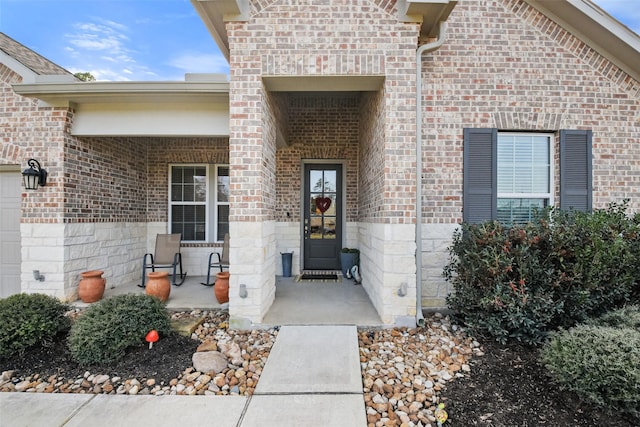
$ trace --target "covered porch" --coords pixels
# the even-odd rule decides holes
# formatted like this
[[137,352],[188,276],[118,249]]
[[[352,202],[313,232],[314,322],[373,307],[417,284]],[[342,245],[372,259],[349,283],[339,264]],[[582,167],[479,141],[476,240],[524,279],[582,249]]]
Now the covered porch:
[[[296,281],[296,277],[287,277],[277,276],[276,281],[276,298],[259,327],[264,328],[283,325],[331,325],[384,326],[362,286],[355,285],[353,281],[339,276],[337,282],[305,281]],[[203,276],[188,276],[182,286],[172,286],[170,296],[167,302],[167,308],[171,311],[182,311],[228,309],[228,304],[219,304],[215,297],[213,288],[200,285],[207,278]],[[144,294],[144,289],[132,284],[121,286],[111,286],[107,285],[104,298],[125,294]],[[71,304],[76,307],[86,307],[91,305],[78,300]]]

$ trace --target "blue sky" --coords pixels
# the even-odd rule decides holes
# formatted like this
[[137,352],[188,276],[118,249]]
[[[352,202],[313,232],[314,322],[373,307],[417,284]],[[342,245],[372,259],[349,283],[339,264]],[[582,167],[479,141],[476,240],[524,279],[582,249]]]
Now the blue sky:
[[[0,31],[73,73],[89,71],[99,80],[123,81],[160,80],[184,80],[184,73],[228,73],[228,65],[189,0],[0,0]],[[634,31],[640,34],[640,0],[596,0],[597,4]]]

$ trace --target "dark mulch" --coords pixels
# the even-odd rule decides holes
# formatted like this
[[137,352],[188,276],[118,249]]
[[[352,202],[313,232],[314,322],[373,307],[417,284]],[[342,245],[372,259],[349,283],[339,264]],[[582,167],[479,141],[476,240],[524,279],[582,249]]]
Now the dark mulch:
[[122,360],[103,366],[98,365],[82,366],[74,361],[66,345],[66,336],[60,336],[49,345],[36,347],[27,351],[22,355],[17,355],[5,360],[0,360],[0,372],[8,370],[15,370],[15,376],[27,376],[37,373],[46,378],[52,375],[60,376],[68,379],[80,377],[87,371],[93,374],[103,374],[122,377],[122,379],[135,378],[139,380],[153,378],[159,383],[167,384],[172,379],[177,378],[187,368],[193,365],[191,359],[198,343],[192,339],[174,334],[162,338],[149,349],[147,344],[130,348]]
[[538,349],[516,345],[504,346],[489,341],[482,344],[485,356],[473,357],[471,374],[451,382],[441,394],[441,399],[446,405],[450,426],[472,426],[476,425],[505,426],[606,426],[629,427],[640,425],[640,418],[625,417],[619,414],[613,416],[606,413],[600,408],[586,402],[581,401],[575,393],[560,390],[548,376],[545,369],[538,361]]

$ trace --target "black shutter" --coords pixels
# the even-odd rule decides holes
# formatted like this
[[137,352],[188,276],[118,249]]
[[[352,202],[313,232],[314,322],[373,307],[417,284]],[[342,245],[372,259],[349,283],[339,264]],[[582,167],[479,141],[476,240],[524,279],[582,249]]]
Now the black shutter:
[[497,218],[497,129],[471,128],[464,128],[464,149],[463,160],[464,164],[463,179],[463,221],[471,223],[479,223]]
[[588,130],[560,130],[560,208],[564,210],[572,209],[577,211],[590,212],[592,208],[592,131]]

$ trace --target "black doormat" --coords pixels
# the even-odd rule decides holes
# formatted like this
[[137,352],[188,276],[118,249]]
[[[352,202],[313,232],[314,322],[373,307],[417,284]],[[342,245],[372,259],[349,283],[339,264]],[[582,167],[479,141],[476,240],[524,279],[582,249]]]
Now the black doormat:
[[301,280],[333,280],[337,281],[339,279],[338,278],[337,274],[304,274],[301,276]]
[[328,282],[336,282],[340,281],[341,276],[338,272],[328,271],[309,271],[307,270],[296,276],[295,282],[307,281]]

